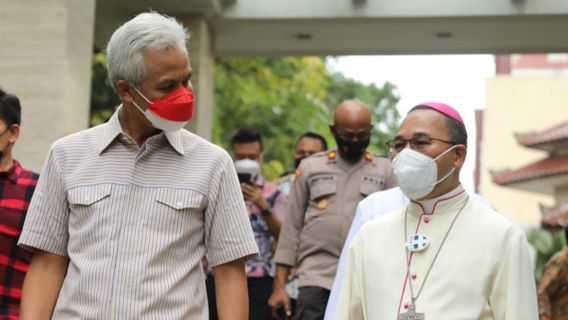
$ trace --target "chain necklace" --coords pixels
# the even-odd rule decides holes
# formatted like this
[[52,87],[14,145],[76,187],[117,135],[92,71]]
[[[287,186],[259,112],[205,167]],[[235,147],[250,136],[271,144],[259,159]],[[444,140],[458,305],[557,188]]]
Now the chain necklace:
[[[446,241],[448,236],[454,225],[456,220],[463,210],[469,201],[469,197],[461,207],[454,217],[448,229],[445,234],[439,247],[435,254],[433,259],[428,268],[425,276],[416,296],[414,295],[414,291],[413,287],[412,280],[408,281],[411,293],[411,303],[408,312],[401,314],[397,317],[397,320],[421,320],[425,319],[424,314],[420,313],[416,313],[416,302],[421,294],[425,284],[432,269]],[[407,225],[408,209],[410,205],[408,205],[405,210],[404,223],[404,240],[406,243],[407,235]],[[407,266],[407,278],[410,274],[410,257],[411,253],[405,251]]]

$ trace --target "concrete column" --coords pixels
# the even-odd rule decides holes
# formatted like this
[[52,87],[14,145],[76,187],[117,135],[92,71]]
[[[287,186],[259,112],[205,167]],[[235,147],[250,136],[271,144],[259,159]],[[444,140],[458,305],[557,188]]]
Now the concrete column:
[[189,43],[189,51],[190,63],[193,70],[192,81],[196,102],[196,107],[194,119],[186,126],[187,129],[206,139],[211,140],[213,127],[214,97],[214,68],[213,33],[204,16],[193,16],[177,17],[191,32],[191,37]]
[[20,161],[24,167],[39,171],[51,144],[57,139],[68,134],[88,127],[90,98],[91,60],[93,44],[95,0],[28,0],[24,1],[0,0],[0,38],[3,42],[0,46],[0,85],[5,91],[18,95],[22,104],[22,133],[15,146],[14,157]]

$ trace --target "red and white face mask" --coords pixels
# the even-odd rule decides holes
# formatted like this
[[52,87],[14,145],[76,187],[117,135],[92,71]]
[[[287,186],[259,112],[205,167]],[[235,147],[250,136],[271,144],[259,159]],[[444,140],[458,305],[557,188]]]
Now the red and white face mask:
[[165,132],[177,132],[182,128],[192,119],[194,112],[194,98],[193,91],[186,87],[182,86],[160,99],[148,100],[134,85],[133,88],[149,103],[146,111],[142,110],[133,100],[133,103],[146,117],[155,128],[162,130]]

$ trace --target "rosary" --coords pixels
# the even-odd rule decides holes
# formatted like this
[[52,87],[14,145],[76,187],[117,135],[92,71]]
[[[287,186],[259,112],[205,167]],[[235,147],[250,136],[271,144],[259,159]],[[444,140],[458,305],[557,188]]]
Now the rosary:
[[[468,202],[468,200],[466,200],[460,209],[456,214],[453,219],[448,229],[443,238],[439,248],[436,252],[434,257],[427,271],[423,281],[416,296],[415,296],[411,279],[408,283],[409,283],[411,294],[411,302],[407,312],[401,313],[397,316],[397,320],[425,320],[425,316],[424,313],[416,313],[416,303],[422,291],[434,264],[451,230],[452,229],[457,218],[463,210]],[[404,236],[406,242],[407,234],[407,227],[408,205],[405,212],[404,223]],[[407,278],[410,273],[410,260],[409,256],[410,254],[406,251],[407,269]],[[407,251],[412,251],[408,248],[407,246]],[[411,239],[414,235],[411,235]]]

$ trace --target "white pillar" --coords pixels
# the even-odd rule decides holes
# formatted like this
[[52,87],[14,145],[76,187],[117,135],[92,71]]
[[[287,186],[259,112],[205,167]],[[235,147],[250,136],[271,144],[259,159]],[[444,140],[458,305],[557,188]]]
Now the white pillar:
[[28,0],[24,1],[0,0],[0,38],[2,42],[0,46],[0,88],[19,97],[22,105],[22,133],[16,144],[14,155],[24,166],[36,171],[40,170],[50,145],[57,139],[70,133],[87,128],[90,107],[91,65],[93,45],[95,0]]
[[191,131],[206,139],[211,140],[212,136],[214,104],[214,76],[213,33],[204,16],[191,16],[181,17],[177,17],[191,32],[191,37],[189,43],[189,53],[190,63],[193,70],[192,81],[196,102],[196,107],[194,119],[188,124],[186,128]]

